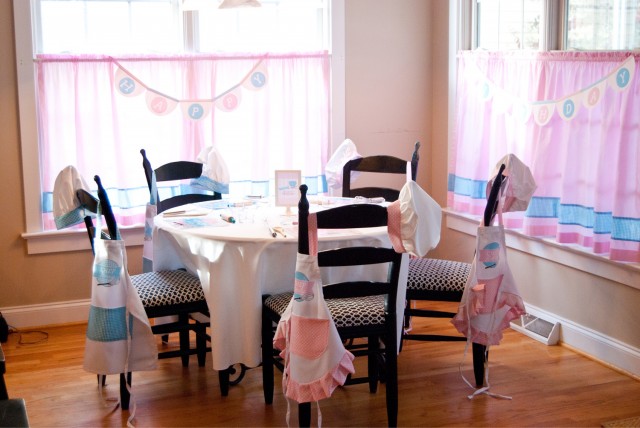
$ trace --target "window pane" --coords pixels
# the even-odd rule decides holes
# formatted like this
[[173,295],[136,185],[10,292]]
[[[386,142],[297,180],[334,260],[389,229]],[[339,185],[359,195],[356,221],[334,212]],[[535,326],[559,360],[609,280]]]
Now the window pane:
[[214,6],[201,8],[198,12],[198,32],[197,37],[200,52],[276,52],[319,51],[328,49],[325,39],[328,29],[328,12],[326,0],[262,0],[262,7],[247,7],[228,9],[219,9]]
[[568,0],[567,30],[567,49],[600,50],[635,49],[640,48],[640,0]]
[[540,23],[543,7],[543,0],[477,0],[478,21],[478,47],[490,50],[539,49],[540,37]]
[[89,0],[79,1],[57,0],[40,0],[40,36],[36,48],[36,53],[94,53],[107,54],[153,52],[178,52],[182,50],[181,20],[178,16],[176,0],[151,0],[134,2],[125,0]]

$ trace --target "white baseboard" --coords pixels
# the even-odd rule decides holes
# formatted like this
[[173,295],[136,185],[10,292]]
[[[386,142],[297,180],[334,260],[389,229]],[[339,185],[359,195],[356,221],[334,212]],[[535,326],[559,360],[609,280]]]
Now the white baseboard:
[[569,346],[600,361],[630,374],[640,379],[640,349],[634,348],[617,340],[558,316],[531,305],[525,303],[527,312],[553,323],[560,323],[560,342]]
[[[560,322],[560,342],[567,345],[636,377],[640,378],[640,350],[570,321],[526,303],[527,312],[551,322]],[[20,330],[38,327],[83,322],[87,322],[90,303],[88,299],[52,304],[2,308],[0,310],[10,326]]]
[[88,318],[90,303],[89,299],[79,300],[55,303],[50,304],[0,308],[0,310],[10,327],[21,330],[38,327],[65,324],[82,322],[86,322]]

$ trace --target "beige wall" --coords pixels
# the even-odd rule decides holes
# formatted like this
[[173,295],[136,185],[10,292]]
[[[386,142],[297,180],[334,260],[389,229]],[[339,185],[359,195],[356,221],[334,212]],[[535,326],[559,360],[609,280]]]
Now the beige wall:
[[[418,181],[442,206],[446,206],[447,163],[448,13],[449,1],[443,0],[346,0],[346,136],[354,141],[363,155],[384,152],[406,158],[410,156],[415,141],[423,142]],[[13,31],[12,2],[0,0],[0,57],[5,60],[0,70],[0,139],[2,143],[0,162],[0,181],[3,185],[0,224],[0,308],[61,302],[89,298],[90,254],[86,252],[27,255],[25,242],[20,235],[25,230],[15,68],[11,64],[15,57]],[[522,295],[527,302],[636,349],[640,349],[640,290],[639,290],[513,250],[509,252],[510,263]],[[473,258],[474,237],[443,228],[441,243],[431,256],[469,261]],[[130,272],[140,272],[140,247],[129,250]]]
[[427,171],[428,155],[431,149],[431,95],[432,89],[431,74],[431,38],[430,23],[432,6],[435,2],[420,0],[347,0],[345,4],[346,10],[346,50],[346,137],[354,141],[361,155],[370,155],[383,153],[409,159],[416,141],[421,141],[422,161],[419,166],[418,181],[429,187]]

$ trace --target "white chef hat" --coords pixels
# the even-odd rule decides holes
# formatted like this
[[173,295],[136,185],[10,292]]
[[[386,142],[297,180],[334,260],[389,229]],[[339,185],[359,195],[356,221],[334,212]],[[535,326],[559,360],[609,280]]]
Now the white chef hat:
[[499,171],[500,166],[504,163],[505,167],[503,172],[503,176],[508,178],[501,193],[504,199],[502,207],[502,212],[519,211],[525,211],[534,192],[537,186],[529,167],[513,154],[508,154],[501,159],[496,165],[488,182],[486,190],[488,196],[493,183]]
[[442,212],[441,207],[414,181],[407,181],[401,190],[398,200],[388,205],[388,227],[390,239],[396,252],[406,252],[418,257],[423,257],[432,249],[436,247],[440,239]]
[[212,146],[209,146],[202,149],[195,160],[203,164],[202,175],[198,178],[192,180],[192,184],[200,186],[208,190],[220,193],[229,194],[229,183],[230,179],[229,172],[227,165],[217,149]]
[[[336,189],[342,188],[343,170],[344,165],[350,160],[363,157],[357,152],[356,146],[351,139],[345,139],[338,147],[332,155],[325,167],[325,174],[328,187]],[[359,173],[354,173],[353,178],[355,179]]]
[[78,172],[74,166],[69,165],[60,171],[54,183],[53,198],[53,213],[56,226],[58,230],[81,223],[86,215],[93,215],[93,213],[85,212],[84,208],[76,195],[77,190],[83,189],[89,193],[89,188],[85,180]]

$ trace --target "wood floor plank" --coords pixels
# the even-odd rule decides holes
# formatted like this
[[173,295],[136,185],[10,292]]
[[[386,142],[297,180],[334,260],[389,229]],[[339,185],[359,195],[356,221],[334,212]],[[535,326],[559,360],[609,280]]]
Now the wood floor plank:
[[[562,346],[547,346],[513,330],[507,330],[501,344],[490,349],[489,378],[492,392],[512,396],[511,400],[479,396],[470,401],[467,397],[473,390],[462,381],[461,373],[472,379],[470,355],[464,356],[465,342],[406,342],[399,357],[399,426],[458,426],[498,427],[527,426],[597,427],[610,420],[640,416],[640,382]],[[26,400],[30,421],[33,427],[124,427],[129,413],[113,406],[118,394],[117,376],[109,376],[103,399],[98,388],[96,376],[82,369],[85,325],[44,327],[48,337],[42,341],[42,333],[12,333],[3,347],[7,361],[6,379],[10,397],[21,397]],[[217,373],[213,371],[209,358],[205,368],[199,368],[194,357],[189,368],[183,368],[177,359],[161,360],[156,371],[134,373],[133,390],[137,407],[134,424],[139,427],[247,426],[286,426],[287,402],[281,394],[281,377],[277,374],[274,404],[269,406],[263,404],[261,368],[250,369],[241,384],[231,387],[228,397],[220,397]],[[366,385],[353,385],[337,389],[331,398],[320,403],[324,426],[387,426],[384,386],[375,394],[370,394]],[[436,332],[453,332],[447,320],[432,320],[428,325],[417,319],[415,327]],[[291,420],[295,426],[297,405],[291,404]],[[314,404],[312,412],[315,426],[316,408]],[[358,371],[365,366],[358,361]]]

